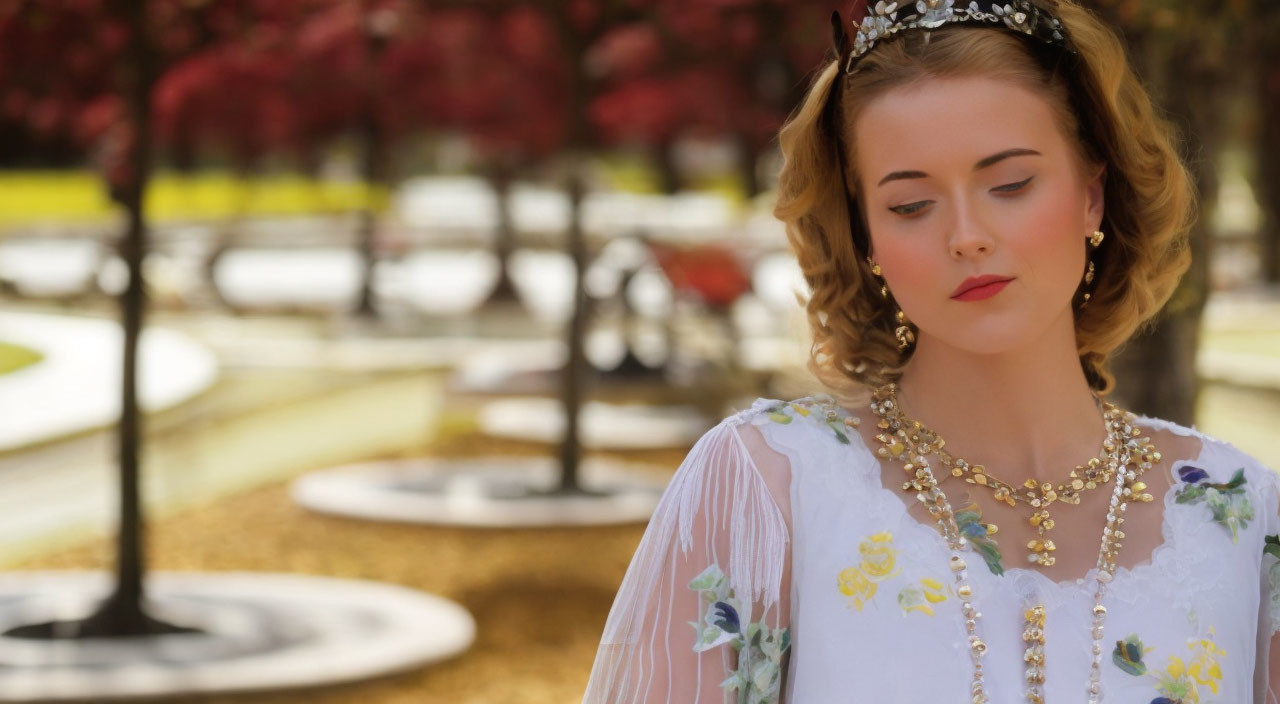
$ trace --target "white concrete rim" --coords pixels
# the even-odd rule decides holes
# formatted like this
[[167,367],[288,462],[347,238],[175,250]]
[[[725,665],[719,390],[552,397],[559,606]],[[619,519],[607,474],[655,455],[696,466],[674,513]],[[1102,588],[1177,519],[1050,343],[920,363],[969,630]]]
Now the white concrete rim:
[[[0,451],[6,451],[117,423],[120,415],[120,389],[123,332],[119,323],[111,319],[82,316],[0,312],[0,339],[34,349],[44,355],[43,361],[0,376],[0,416],[6,419],[0,426]],[[139,343],[138,378],[139,403],[144,411],[155,412],[174,407],[209,389],[219,377],[218,361],[210,349],[181,332],[150,325],[142,333]]]
[[[357,519],[437,525],[495,528],[606,525],[645,522],[651,515],[668,481],[658,471],[638,472],[639,465],[597,458],[583,458],[579,479],[585,488],[608,492],[601,496],[549,496],[501,498],[503,489],[548,489],[557,485],[559,461],[548,458],[491,457],[453,460],[417,459],[349,465],[311,473],[293,482],[291,493],[296,503],[317,512]],[[395,483],[445,481],[447,489],[396,489]]]
[[[137,661],[126,665],[89,668],[57,665],[75,653],[76,642],[0,638],[0,652],[24,651],[29,656],[42,654],[49,665],[36,669],[0,667],[0,702],[40,702],[167,697],[183,695],[270,691],[347,683],[409,670],[452,657],[467,649],[475,639],[475,621],[463,607],[449,600],[404,587],[370,581],[287,574],[240,572],[214,573],[157,572],[148,576],[149,597],[158,605],[183,599],[248,601],[306,617],[319,635],[279,651],[198,664]],[[84,604],[107,593],[111,579],[105,572],[67,571],[63,572],[17,572],[0,574],[0,603],[22,600],[80,599]],[[110,641],[111,648],[126,648],[118,641]],[[169,635],[154,638],[200,638]]]
[[[629,450],[690,447],[714,424],[695,408],[687,405],[657,405],[641,403],[610,403],[598,401],[587,401],[580,406],[580,442],[583,448],[596,449]],[[508,398],[489,402],[480,409],[478,420],[481,432],[492,437],[558,445],[563,439],[565,424],[562,402],[557,398]]]

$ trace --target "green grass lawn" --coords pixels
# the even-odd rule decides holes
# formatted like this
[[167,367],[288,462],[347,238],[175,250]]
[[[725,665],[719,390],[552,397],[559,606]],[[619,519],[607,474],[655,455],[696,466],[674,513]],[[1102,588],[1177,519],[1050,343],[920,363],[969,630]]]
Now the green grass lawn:
[[0,342],[0,375],[6,374],[39,362],[43,359],[43,354],[32,349],[8,343]]

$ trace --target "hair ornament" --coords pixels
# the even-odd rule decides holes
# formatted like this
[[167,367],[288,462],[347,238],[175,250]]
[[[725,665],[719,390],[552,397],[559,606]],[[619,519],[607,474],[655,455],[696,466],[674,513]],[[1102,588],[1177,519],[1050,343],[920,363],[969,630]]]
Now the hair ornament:
[[965,6],[957,5],[956,0],[918,0],[914,3],[880,0],[873,6],[867,3],[865,15],[859,20],[855,17],[856,32],[845,63],[845,73],[851,73],[856,62],[873,48],[877,42],[909,30],[920,29],[926,32],[926,43],[929,37],[928,31],[953,23],[978,22],[1002,27],[1038,39],[1044,43],[1056,46],[1069,53],[1075,52],[1060,21],[1028,0],[972,0]]

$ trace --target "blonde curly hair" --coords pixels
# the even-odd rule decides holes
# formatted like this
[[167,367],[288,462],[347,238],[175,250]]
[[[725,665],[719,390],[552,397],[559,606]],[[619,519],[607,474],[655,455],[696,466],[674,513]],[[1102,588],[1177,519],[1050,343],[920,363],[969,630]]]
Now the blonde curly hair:
[[1076,147],[1081,173],[1093,172],[1088,167],[1106,166],[1102,245],[1091,254],[1097,268],[1088,306],[1081,308],[1083,289],[1073,297],[1077,349],[1086,378],[1099,395],[1109,395],[1115,384],[1107,365],[1112,354],[1161,310],[1192,262],[1187,237],[1193,218],[1195,199],[1189,174],[1178,154],[1176,131],[1159,115],[1131,67],[1118,36],[1089,11],[1069,0],[1041,0],[1038,4],[1060,19],[1079,55],[1075,76],[1046,67],[1029,41],[1005,29],[960,25],[933,31],[928,43],[917,30],[880,43],[859,61],[853,75],[844,75],[834,58],[818,70],[804,99],[781,129],[779,139],[783,160],[774,215],[784,222],[788,238],[810,290],[806,308],[813,339],[809,367],[820,382],[840,396],[851,396],[899,378],[912,350],[901,352],[894,334],[896,305],[880,296],[880,283],[866,262],[870,241],[860,209],[851,127],[864,106],[891,89],[923,79],[978,75],[1010,80],[1043,96],[1053,109],[1060,129]]

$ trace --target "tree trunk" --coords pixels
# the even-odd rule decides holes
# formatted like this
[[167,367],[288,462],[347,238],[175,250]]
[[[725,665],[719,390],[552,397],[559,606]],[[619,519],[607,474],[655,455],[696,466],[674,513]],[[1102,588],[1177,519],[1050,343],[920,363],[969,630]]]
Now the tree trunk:
[[567,348],[567,360],[563,373],[562,404],[565,421],[565,431],[561,447],[562,470],[560,492],[569,493],[580,491],[579,470],[581,457],[580,420],[584,382],[586,378],[586,364],[584,346],[586,323],[588,314],[584,283],[584,276],[587,259],[585,240],[581,225],[581,202],[584,190],[582,166],[576,155],[570,165],[567,188],[570,206],[569,219],[568,248],[574,266],[573,307],[566,334]]
[[674,195],[682,189],[683,181],[675,158],[676,142],[673,138],[667,138],[654,145],[652,151],[659,180],[659,186],[662,192],[667,195]]
[[489,173],[489,181],[495,195],[496,223],[494,234],[494,254],[498,264],[498,279],[494,289],[487,298],[485,305],[501,305],[519,302],[519,297],[509,273],[510,258],[515,248],[516,238],[515,225],[512,218],[510,193],[513,179],[513,171],[506,163],[494,162]]
[[1257,197],[1263,216],[1258,237],[1263,281],[1273,284],[1280,284],[1280,48],[1273,39],[1274,35],[1264,31],[1280,29],[1280,11],[1272,10],[1270,21],[1263,23],[1262,35],[1254,42],[1259,56],[1257,86],[1259,127],[1257,155]]
[[378,223],[384,193],[387,186],[384,133],[370,104],[363,127],[365,146],[363,169],[365,182],[368,189],[365,206],[360,213],[358,243],[362,264],[362,273],[359,297],[356,313],[361,316],[370,318],[378,316],[374,301],[374,273],[377,260],[376,248]]
[[137,353],[146,305],[142,266],[147,244],[144,199],[150,168],[150,96],[156,73],[156,60],[145,29],[145,0],[132,0],[126,4],[132,39],[130,57],[132,74],[126,99],[135,133],[127,155],[127,174],[118,191],[127,216],[127,227],[118,249],[129,270],[129,282],[120,297],[123,331],[123,355],[121,413],[117,436],[120,464],[120,513],[114,590],[96,612],[83,621],[34,624],[12,630],[8,634],[21,637],[64,638],[122,637],[187,631],[152,618],[145,612],[145,525],[140,493],[141,420],[137,399]]

